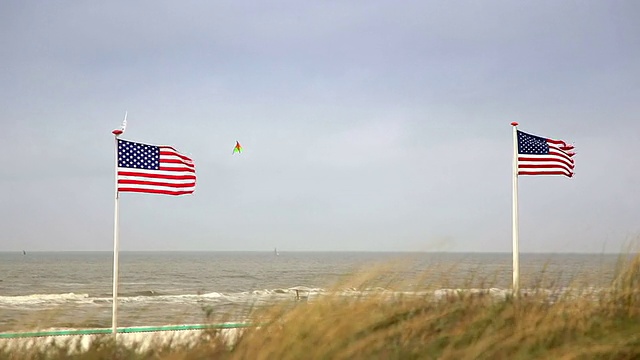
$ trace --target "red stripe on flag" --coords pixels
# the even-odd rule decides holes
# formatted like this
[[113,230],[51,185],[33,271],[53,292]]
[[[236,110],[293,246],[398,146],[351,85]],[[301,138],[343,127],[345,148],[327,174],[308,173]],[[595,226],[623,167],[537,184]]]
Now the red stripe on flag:
[[161,164],[179,164],[183,166],[192,168],[195,166],[192,164],[186,163],[182,160],[178,159],[167,159],[161,158],[160,161]]
[[118,171],[118,176],[126,176],[146,178],[164,179],[185,180],[191,179],[195,180],[197,176],[193,175],[170,175],[158,174],[146,172],[144,173],[140,172],[136,172]]
[[[558,165],[552,165],[555,166],[563,166],[559,164],[561,164],[572,169],[574,168],[574,166],[573,162],[569,162],[565,161],[564,160],[559,158],[545,157],[531,158],[533,157],[518,157],[519,164],[519,168],[525,166],[529,163],[533,162],[538,163],[538,162],[543,163],[558,163]],[[521,164],[521,163],[525,163],[526,164]]]
[[118,190],[121,192],[127,192],[148,193],[156,194],[173,195],[182,195],[191,194],[195,191],[192,190],[190,191],[174,191],[166,190],[139,188],[119,188]]
[[574,176],[572,175],[574,174],[567,171],[538,171],[540,172],[533,171],[520,171],[519,170],[518,175],[562,175],[570,177]]
[[182,168],[172,167],[160,166],[159,170],[164,171],[184,172],[190,172],[195,173],[195,169],[189,168]]
[[182,183],[177,183],[159,182],[153,181],[131,180],[123,180],[118,180],[118,184],[133,185],[143,185],[156,186],[173,187],[177,188],[194,187],[196,182]]

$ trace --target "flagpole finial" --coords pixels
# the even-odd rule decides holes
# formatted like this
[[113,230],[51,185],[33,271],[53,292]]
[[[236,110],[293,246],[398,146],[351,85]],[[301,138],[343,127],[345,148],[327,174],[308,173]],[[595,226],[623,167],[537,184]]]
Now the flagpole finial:
[[518,126],[519,125],[518,122],[511,122],[511,125],[514,126]]
[[115,129],[111,132],[116,136],[118,136],[122,134],[123,132],[123,130],[119,129]]

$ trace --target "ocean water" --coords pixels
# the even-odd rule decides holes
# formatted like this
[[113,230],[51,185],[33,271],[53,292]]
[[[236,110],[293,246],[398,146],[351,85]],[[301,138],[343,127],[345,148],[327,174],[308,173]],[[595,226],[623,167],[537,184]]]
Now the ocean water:
[[[136,326],[201,323],[213,320],[226,321],[245,321],[251,309],[279,302],[295,304],[301,301],[310,302],[324,295],[359,296],[372,292],[438,294],[454,289],[490,289],[495,293],[506,293],[510,290],[512,271],[510,253],[390,253],[364,252],[211,252],[120,252],[119,257],[118,326]],[[31,252],[27,254],[0,252],[0,331],[32,328],[111,327],[113,256],[111,252]],[[604,254],[521,254],[520,261],[521,288],[528,292],[543,289],[587,288],[596,289],[605,287],[612,281],[619,256]],[[296,288],[302,299],[296,299]]]

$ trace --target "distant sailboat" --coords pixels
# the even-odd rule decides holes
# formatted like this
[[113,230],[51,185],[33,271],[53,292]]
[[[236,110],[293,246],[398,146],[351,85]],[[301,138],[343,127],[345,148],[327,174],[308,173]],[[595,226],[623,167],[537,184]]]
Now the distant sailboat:
[[23,251],[23,255],[26,255],[26,251],[24,249]]
[[274,248],[274,255],[279,256],[279,251],[278,253],[277,248]]

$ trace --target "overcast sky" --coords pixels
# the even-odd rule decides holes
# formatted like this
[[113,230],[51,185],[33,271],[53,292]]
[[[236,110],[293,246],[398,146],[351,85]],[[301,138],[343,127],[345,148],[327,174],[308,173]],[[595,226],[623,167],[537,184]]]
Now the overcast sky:
[[[177,197],[125,193],[120,198],[121,250],[254,251],[402,251],[511,252],[512,120],[526,132],[575,144],[576,177],[532,176],[520,178],[520,251],[525,252],[616,252],[640,237],[640,202],[638,156],[640,149],[640,2],[634,1],[212,1],[42,1],[10,0],[0,2],[0,150],[0,225],[0,251],[109,250],[113,249],[114,151],[112,129],[120,126],[125,110],[129,113],[125,140],[172,145],[196,161],[198,184],[194,195]],[[236,139],[245,147],[242,155],[231,155]]]

